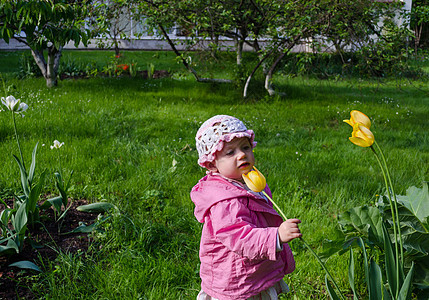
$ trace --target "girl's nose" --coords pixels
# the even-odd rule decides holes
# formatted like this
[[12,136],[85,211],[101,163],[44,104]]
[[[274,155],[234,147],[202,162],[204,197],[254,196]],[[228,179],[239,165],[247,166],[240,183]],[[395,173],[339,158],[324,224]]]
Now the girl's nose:
[[242,159],[246,157],[246,153],[244,151],[240,150],[239,149],[238,154],[239,159]]

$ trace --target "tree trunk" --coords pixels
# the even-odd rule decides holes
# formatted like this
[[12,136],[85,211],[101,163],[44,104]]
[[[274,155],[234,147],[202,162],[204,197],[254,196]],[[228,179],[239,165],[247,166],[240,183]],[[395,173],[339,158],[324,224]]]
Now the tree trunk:
[[120,52],[119,43],[117,38],[116,35],[113,39],[114,49],[116,58],[117,57],[121,56],[120,55]]
[[276,67],[281,60],[285,55],[287,53],[283,52],[277,57],[277,58],[267,73],[265,81],[265,88],[271,97],[272,96],[276,94],[276,93],[271,84],[272,76]]
[[48,63],[45,59],[42,51],[35,49],[31,49],[31,53],[37,64],[42,74],[46,81],[47,87],[57,86],[57,78],[60,60],[62,53],[62,47],[59,49],[57,49],[52,46],[48,48]]
[[242,55],[244,42],[239,38],[237,37],[235,38],[236,52],[236,62],[238,66],[242,65]]
[[31,53],[37,65],[41,71],[42,74],[45,79],[46,77],[46,72],[47,74],[46,66],[46,62],[44,58],[43,51],[35,50],[36,49],[31,49]]
[[48,88],[49,87],[57,86],[57,78],[59,66],[60,59],[62,54],[62,47],[59,48],[61,49],[57,49],[53,46],[49,47],[48,48],[48,55],[47,72],[45,77]]
[[256,72],[259,67],[263,64],[268,57],[272,54],[273,50],[271,50],[260,59],[258,63],[252,71],[248,77],[246,81],[246,83],[244,87],[243,93],[243,97],[245,98],[247,97],[248,89],[250,82],[253,76]]

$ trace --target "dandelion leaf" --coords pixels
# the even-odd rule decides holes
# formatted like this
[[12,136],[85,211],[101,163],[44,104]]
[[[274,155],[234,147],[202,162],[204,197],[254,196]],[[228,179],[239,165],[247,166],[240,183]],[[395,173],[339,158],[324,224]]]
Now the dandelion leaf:
[[361,235],[368,236],[371,240],[375,240],[379,243],[383,243],[383,239],[382,220],[379,209],[374,207],[370,207],[365,205],[366,206],[355,207],[349,210],[342,214],[338,217],[341,228],[347,233],[357,233]]

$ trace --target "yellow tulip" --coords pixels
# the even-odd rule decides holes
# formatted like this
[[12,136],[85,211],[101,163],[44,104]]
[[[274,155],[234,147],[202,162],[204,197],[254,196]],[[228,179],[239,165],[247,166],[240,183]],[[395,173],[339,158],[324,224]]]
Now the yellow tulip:
[[349,140],[354,144],[361,147],[369,147],[373,144],[375,139],[373,133],[366,127],[360,124],[354,124],[354,129],[352,133],[352,137],[349,137]]
[[255,166],[254,169],[246,174],[243,174],[242,177],[246,184],[252,191],[256,192],[260,192],[264,190],[266,186],[266,180],[262,173],[257,170]]
[[352,110],[350,113],[351,116],[350,120],[344,120],[344,122],[345,122],[353,127],[356,125],[354,124],[360,124],[364,126],[369,129],[370,129],[371,125],[371,122],[368,116],[361,112],[356,110]]

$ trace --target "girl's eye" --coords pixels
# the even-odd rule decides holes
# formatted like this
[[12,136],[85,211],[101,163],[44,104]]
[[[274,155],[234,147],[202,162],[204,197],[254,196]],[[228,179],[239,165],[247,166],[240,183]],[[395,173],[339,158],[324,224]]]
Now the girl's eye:
[[234,151],[232,150],[228,151],[227,151],[226,155],[231,156],[229,155],[233,155]]

